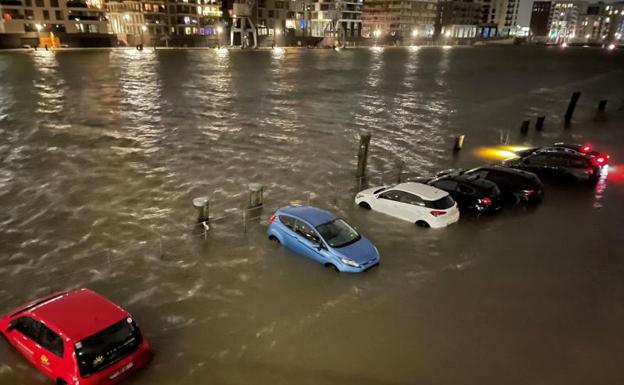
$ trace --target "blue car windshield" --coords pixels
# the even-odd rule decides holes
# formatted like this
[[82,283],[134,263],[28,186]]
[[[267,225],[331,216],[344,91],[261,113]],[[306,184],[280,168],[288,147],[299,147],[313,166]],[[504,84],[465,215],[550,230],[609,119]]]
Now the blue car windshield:
[[318,226],[315,228],[330,247],[337,248],[343,247],[355,242],[361,238],[358,232],[349,225],[343,219],[336,219],[332,221]]

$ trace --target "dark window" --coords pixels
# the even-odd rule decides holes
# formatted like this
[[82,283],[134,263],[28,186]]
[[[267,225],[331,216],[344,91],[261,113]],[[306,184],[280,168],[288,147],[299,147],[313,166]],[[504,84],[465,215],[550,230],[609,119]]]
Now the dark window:
[[401,193],[401,191],[395,190],[389,190],[379,195],[379,199],[380,198],[393,201],[400,201]]
[[294,218],[281,215],[283,216],[279,216],[279,218],[280,222],[290,229],[294,231],[294,226],[295,222]]
[[548,162],[550,165],[558,167],[565,167],[569,166],[568,157],[564,155],[553,155],[549,157]]
[[29,317],[22,317],[13,322],[15,330],[16,330],[25,336],[57,356],[62,357],[64,350],[63,342],[60,336],[58,335],[42,323]]
[[278,9],[283,9],[284,7],[284,2],[282,1],[275,1],[275,8]]
[[35,0],[35,5],[38,7],[44,7],[44,1],[42,0]]
[[323,238],[331,247],[338,248],[351,244],[359,240],[361,237],[358,232],[354,229],[342,219],[336,219],[332,221],[315,227]]
[[50,20],[50,15],[48,10],[44,10],[43,13],[43,19],[46,20]]
[[455,181],[447,179],[441,179],[443,180],[438,180],[432,183],[435,187],[442,189],[446,191],[454,191],[456,190],[458,185]]
[[476,175],[483,178],[487,178],[490,173],[491,175],[491,172],[487,170],[481,169],[482,170],[478,170],[471,172],[470,171],[470,175]]
[[58,8],[59,6],[59,1],[57,0],[50,0],[50,3],[51,7],[55,7]]
[[533,165],[543,165],[545,164],[547,160],[547,156],[543,154],[538,154],[540,155],[535,155],[528,158],[526,160],[527,163]]
[[274,16],[274,10],[269,10],[268,12],[268,16],[269,18],[273,18]]
[[425,201],[427,206],[427,207],[440,210],[451,208],[454,204],[455,203],[453,199],[448,195],[446,195],[446,196],[435,201]]
[[13,322],[14,328],[19,332],[30,339],[34,341],[36,340],[40,332],[41,324],[33,319],[29,317],[21,317]]
[[107,367],[123,359],[135,351],[143,340],[139,330],[133,320],[129,318],[121,321],[98,333],[75,344],[76,350],[76,358],[78,362],[79,370],[82,377],[87,377],[102,370]]
[[575,157],[570,159],[570,166],[576,168],[584,168],[589,167],[588,161],[586,159],[577,157]]
[[32,7],[32,0],[25,0],[25,3],[24,3],[26,7]]
[[266,0],[259,0],[258,3],[258,7],[261,8],[266,8]]
[[55,16],[56,20],[63,20],[63,15],[61,11],[55,11]]
[[25,12],[26,19],[32,20],[34,17],[34,11],[31,9],[26,9]]
[[41,325],[41,332],[38,341],[40,345],[52,353],[63,358],[64,348],[63,342],[60,336],[44,325]]
[[405,192],[400,192],[402,193],[399,198],[399,201],[403,203],[419,206],[425,206],[425,204],[423,200],[419,197],[413,194]]
[[296,233],[302,236],[311,242],[315,243],[319,243],[320,240],[319,240],[318,236],[314,230],[310,227],[301,221],[297,220],[295,220],[295,225],[294,223]]
[[476,193],[475,189],[467,185],[460,184],[458,187],[458,191],[463,194],[470,195],[472,195]]

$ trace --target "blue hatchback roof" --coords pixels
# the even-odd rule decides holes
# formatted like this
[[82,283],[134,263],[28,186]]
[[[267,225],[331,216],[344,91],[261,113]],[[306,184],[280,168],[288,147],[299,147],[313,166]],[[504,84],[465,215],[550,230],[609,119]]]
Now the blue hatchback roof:
[[336,215],[332,214],[331,212],[314,207],[308,206],[286,206],[278,209],[278,214],[284,214],[291,215],[298,218],[302,219],[310,224],[315,227],[322,224],[329,222],[337,218]]

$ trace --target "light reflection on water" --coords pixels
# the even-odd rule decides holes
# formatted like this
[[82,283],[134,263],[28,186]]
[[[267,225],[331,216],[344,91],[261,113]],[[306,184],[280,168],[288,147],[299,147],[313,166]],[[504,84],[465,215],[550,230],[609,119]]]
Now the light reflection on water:
[[[508,120],[513,127],[523,112],[536,105],[555,111],[570,96],[565,84],[599,65],[615,79],[597,76],[584,84],[584,96],[605,95],[622,76],[620,66],[591,57],[564,68],[552,64],[559,52],[535,51],[529,61],[536,67],[519,78],[512,63],[526,61],[528,51],[424,48],[379,48],[354,50],[192,51],[112,50],[0,55],[0,279],[0,310],[48,290],[88,285],[130,308],[159,351],[154,365],[133,383],[154,385],[199,383],[384,383],[461,383],[475,374],[520,383],[509,378],[507,356],[535,369],[556,355],[531,350],[524,339],[537,342],[545,337],[587,348],[575,334],[557,340],[561,321],[552,318],[553,303],[566,310],[566,320],[582,321],[587,309],[581,295],[571,295],[591,268],[577,254],[589,254],[584,247],[605,247],[612,235],[607,231],[599,240],[590,229],[598,223],[621,223],[620,184],[592,193],[555,191],[538,210],[512,210],[491,218],[467,218],[446,230],[418,231],[410,224],[352,207],[356,143],[359,132],[372,131],[369,171],[373,183],[395,180],[395,160],[403,160],[409,173],[425,175],[454,166],[466,167],[481,162],[470,149],[494,144]],[[382,267],[361,276],[335,276],[266,242],[263,227],[273,208],[292,200],[308,201],[338,211],[375,242],[382,253]],[[573,132],[550,131],[522,139],[535,144],[585,136],[617,157],[622,141],[590,125],[576,126]],[[261,224],[250,223],[245,235],[239,220],[249,181],[266,185]],[[213,223],[207,240],[194,235],[192,197],[210,195],[212,215],[227,218]],[[0,383],[44,384],[2,343],[0,353],[12,370],[0,372]],[[466,149],[452,158],[450,139],[457,133],[467,134]],[[570,237],[570,223],[581,215],[587,218],[579,225],[586,239]],[[440,367],[450,359],[457,364],[452,374]],[[584,210],[594,200],[610,210]],[[452,345],[476,350],[474,355],[458,353]],[[588,115],[580,104],[576,117]],[[523,346],[523,351],[509,351],[509,346]],[[600,297],[600,287],[589,291]]]

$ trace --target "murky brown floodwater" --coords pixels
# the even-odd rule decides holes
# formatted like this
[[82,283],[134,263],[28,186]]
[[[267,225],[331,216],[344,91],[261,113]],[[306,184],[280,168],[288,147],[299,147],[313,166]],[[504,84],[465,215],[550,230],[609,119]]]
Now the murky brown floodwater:
[[[356,138],[361,131],[373,132],[369,170],[375,182],[395,179],[395,162],[402,160],[411,174],[426,174],[454,166],[471,166],[483,161],[473,154],[476,147],[498,144],[501,130],[510,130],[510,142],[540,144],[558,140],[589,141],[611,153],[613,164],[624,163],[624,53],[600,50],[511,47],[464,49],[411,49],[265,52],[163,51],[113,51],[0,53],[0,308],[2,312],[44,292],[81,286],[91,287],[132,311],[158,353],[150,368],[126,383],[135,385],[258,384],[460,384],[551,385],[624,384],[624,230],[624,166],[615,167],[601,188],[547,184],[546,201],[536,210],[514,209],[489,218],[467,218],[444,230],[424,230],[380,214],[359,209],[353,205]],[[336,275],[265,240],[266,219],[275,208],[291,200],[310,198],[314,204],[340,212],[376,243],[382,255],[382,266],[363,275]],[[49,383],[4,343],[0,342],[0,385],[33,385]],[[254,181],[267,185],[262,223],[250,224],[246,235],[240,221],[247,183]],[[192,197],[210,194],[215,222],[207,240],[194,235]],[[583,91],[573,128],[564,132],[559,121],[572,91]],[[546,131],[520,138],[517,133],[522,118],[546,113]],[[592,115],[599,99],[609,98],[610,122],[594,124]],[[450,152],[453,134],[467,133],[466,148],[455,158]]]

